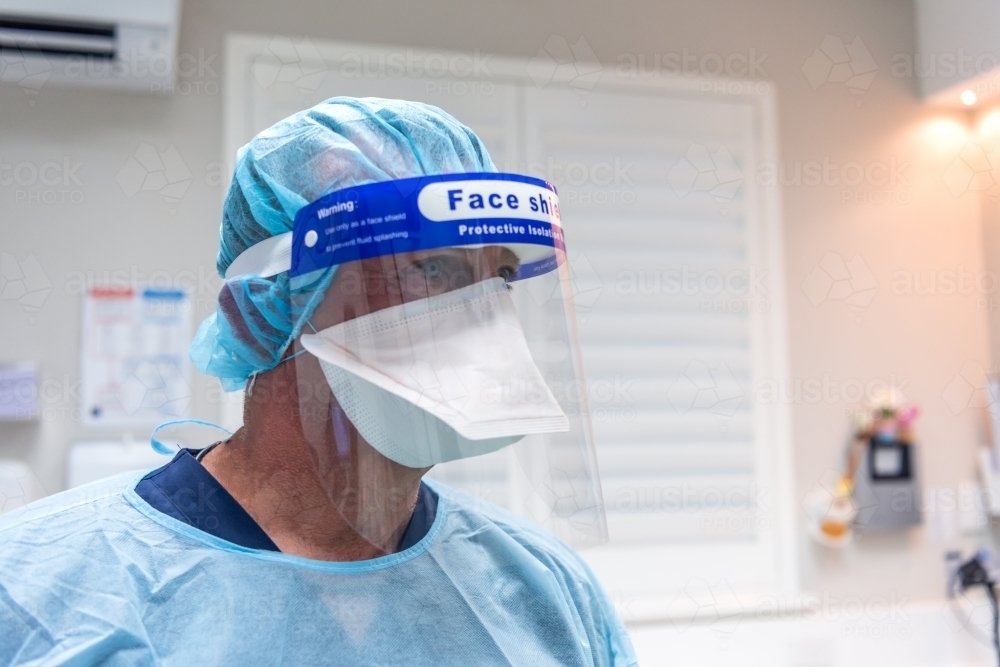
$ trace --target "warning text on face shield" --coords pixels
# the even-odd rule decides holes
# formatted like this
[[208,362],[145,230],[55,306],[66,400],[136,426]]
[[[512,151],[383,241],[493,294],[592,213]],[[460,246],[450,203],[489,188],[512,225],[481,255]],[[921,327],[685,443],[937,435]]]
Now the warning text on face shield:
[[[485,211],[487,203],[489,208],[496,211],[506,211],[513,216],[521,207],[521,202],[516,194],[510,193],[505,195],[500,193],[494,192],[486,194],[475,192],[466,195],[464,189],[460,188],[447,189],[448,201],[448,207],[450,211],[460,211],[464,209],[467,217],[474,217]],[[531,212],[549,215],[559,218],[558,203],[551,195],[545,194],[527,197],[527,205]]]
[[542,222],[560,226],[561,216],[558,197],[553,191],[530,183],[500,180],[455,180],[428,184],[418,195],[418,204],[421,215],[434,222],[464,221],[500,218]]
[[353,213],[355,209],[355,202],[351,200],[339,202],[333,205],[318,209],[316,212],[316,217],[321,220],[334,214],[343,212],[345,211]]
[[554,226],[546,228],[529,224],[523,226],[509,223],[501,224],[481,224],[473,225],[461,224],[457,226],[459,236],[464,237],[470,235],[480,236],[497,235],[524,235],[545,237],[563,241],[562,229]]

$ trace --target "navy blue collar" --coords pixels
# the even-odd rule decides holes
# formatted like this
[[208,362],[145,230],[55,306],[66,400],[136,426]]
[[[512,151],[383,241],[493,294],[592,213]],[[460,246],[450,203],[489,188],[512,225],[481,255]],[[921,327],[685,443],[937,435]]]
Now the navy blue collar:
[[[137,494],[157,510],[177,520],[224,540],[244,547],[263,550],[280,551],[259,525],[194,456],[198,450],[183,449],[169,463],[147,474],[136,487]],[[437,507],[437,495],[421,482],[414,512],[399,547],[400,551],[411,548],[426,535],[435,518]]]

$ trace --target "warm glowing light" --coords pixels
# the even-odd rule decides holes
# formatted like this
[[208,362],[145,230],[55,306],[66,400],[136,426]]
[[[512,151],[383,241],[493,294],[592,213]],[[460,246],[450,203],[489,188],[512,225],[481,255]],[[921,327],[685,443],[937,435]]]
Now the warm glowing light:
[[975,140],[984,145],[996,145],[1000,139],[1000,108],[994,107],[979,116],[976,121],[975,134]]
[[975,104],[977,100],[977,96],[973,90],[969,89],[965,89],[960,95],[960,99],[962,103],[968,106],[971,106]]
[[943,115],[929,119],[921,124],[919,134],[923,151],[942,159],[952,160],[957,153],[972,139],[972,129],[968,125],[966,119],[950,115]]
[[969,141],[971,132],[969,127],[962,121],[954,117],[945,116],[932,119],[924,126],[925,137],[939,147],[949,150],[956,146],[960,147]]

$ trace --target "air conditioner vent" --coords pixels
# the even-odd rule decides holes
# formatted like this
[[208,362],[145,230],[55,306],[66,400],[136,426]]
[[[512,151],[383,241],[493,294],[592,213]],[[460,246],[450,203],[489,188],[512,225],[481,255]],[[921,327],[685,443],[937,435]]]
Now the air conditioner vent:
[[177,42],[181,0],[0,0],[0,79],[1,95],[8,95],[8,86],[19,86],[29,99],[51,87],[62,86],[91,89],[124,90],[149,94],[172,94],[175,89],[177,62]]
[[115,59],[117,46],[116,33],[117,29],[114,24],[106,23],[74,21],[4,15],[0,14],[0,52],[16,52],[22,55],[33,54],[58,57],[79,56],[110,60]]

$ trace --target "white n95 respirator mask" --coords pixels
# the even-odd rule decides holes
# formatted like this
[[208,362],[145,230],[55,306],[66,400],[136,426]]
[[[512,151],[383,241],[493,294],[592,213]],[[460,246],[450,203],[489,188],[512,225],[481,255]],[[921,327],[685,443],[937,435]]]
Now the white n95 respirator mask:
[[533,360],[505,281],[499,277],[441,294],[386,308],[301,337],[302,346],[317,358],[338,403],[363,438],[384,456],[405,466],[418,468],[493,452],[533,434],[565,432],[570,429],[569,419],[560,407]]

